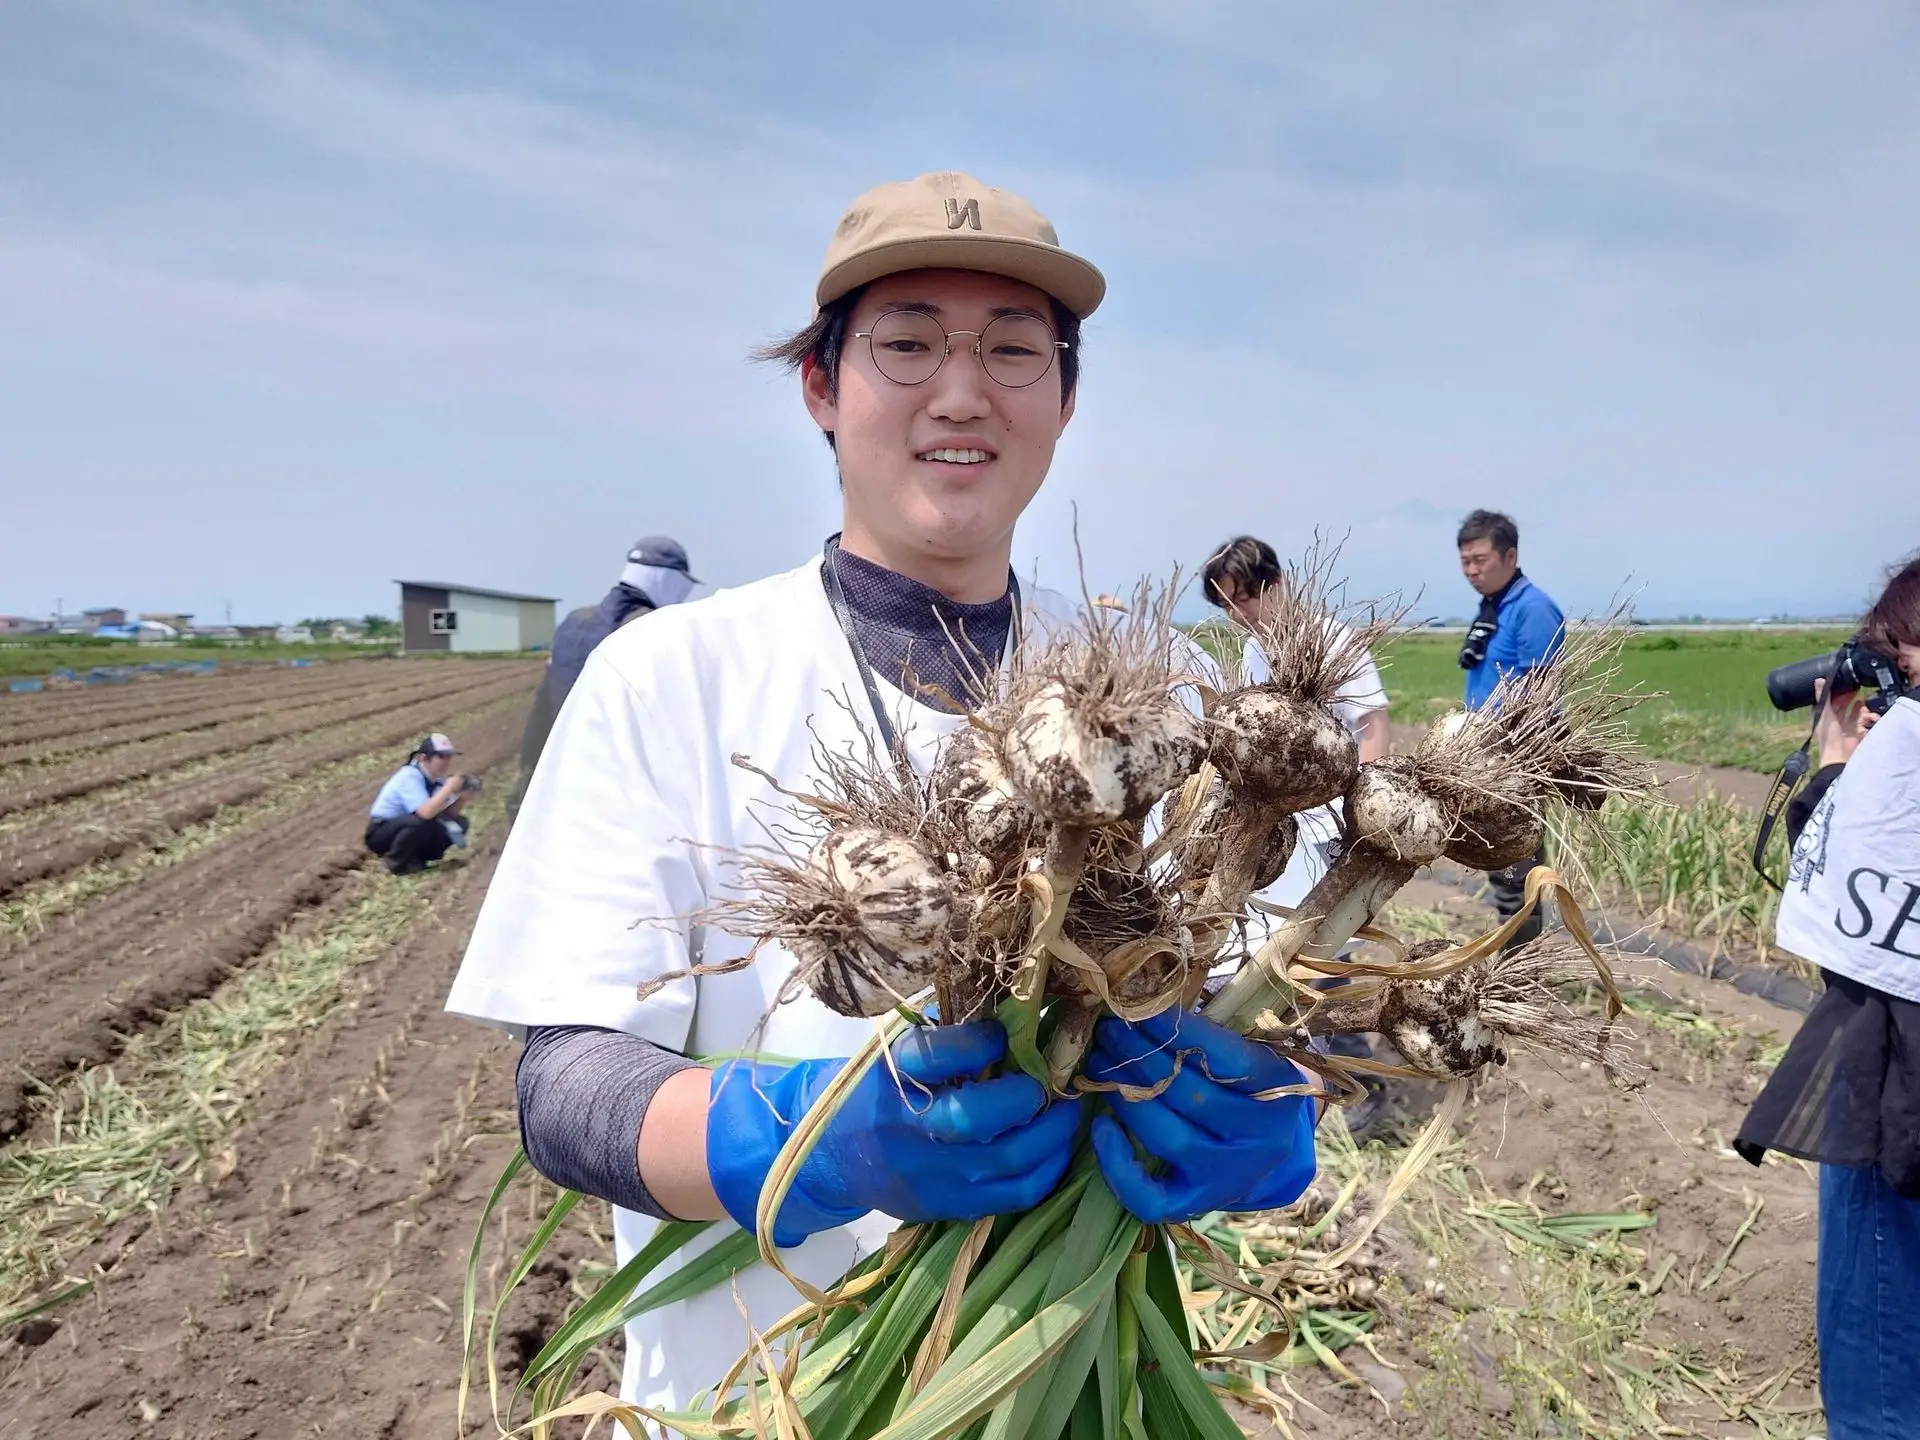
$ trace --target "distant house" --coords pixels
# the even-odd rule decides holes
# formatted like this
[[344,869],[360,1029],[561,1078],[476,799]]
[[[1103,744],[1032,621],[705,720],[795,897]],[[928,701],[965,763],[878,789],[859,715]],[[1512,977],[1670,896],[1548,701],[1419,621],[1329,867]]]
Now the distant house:
[[314,637],[310,628],[305,626],[281,626],[276,628],[273,637],[278,643],[311,643]]
[[124,608],[114,607],[106,607],[83,610],[80,615],[81,627],[88,630],[97,630],[103,626],[121,626],[127,624],[128,616]]
[[270,641],[275,639],[281,626],[275,625],[241,625],[234,627],[240,638],[250,641]]
[[189,613],[155,612],[141,612],[139,619],[144,622],[149,621],[161,623],[181,634],[186,633],[194,628],[192,624],[193,616]]
[[26,617],[4,615],[0,615],[0,635],[22,635],[43,632],[48,628],[46,622]]
[[552,643],[557,599],[447,583],[401,580],[402,648],[408,652],[497,652],[544,648]]
[[195,626],[191,632],[193,639],[236,640],[243,638],[239,628],[231,625],[215,624],[209,625]]

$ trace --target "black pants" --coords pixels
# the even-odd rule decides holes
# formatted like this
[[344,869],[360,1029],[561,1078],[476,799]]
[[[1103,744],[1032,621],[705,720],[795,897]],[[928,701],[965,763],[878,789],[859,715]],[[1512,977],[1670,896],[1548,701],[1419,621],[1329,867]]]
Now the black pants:
[[[425,819],[413,813],[386,820],[370,820],[365,837],[367,848],[374,854],[382,857],[389,871],[397,875],[416,872],[440,858],[453,843],[444,823],[439,818]],[[454,823],[466,827],[464,817],[456,817]]]
[[[1547,863],[1544,841],[1535,856],[1503,869],[1488,872],[1492,899],[1501,921],[1505,922],[1520,911],[1524,902],[1525,882],[1532,869]],[[1512,949],[1541,935],[1543,919],[1537,907],[1511,938],[1506,948]]]

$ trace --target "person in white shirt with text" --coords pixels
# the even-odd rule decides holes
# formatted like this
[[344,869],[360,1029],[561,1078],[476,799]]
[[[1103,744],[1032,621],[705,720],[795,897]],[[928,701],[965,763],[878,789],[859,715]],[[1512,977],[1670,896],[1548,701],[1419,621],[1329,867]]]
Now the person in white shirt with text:
[[1914,1407],[1920,1392],[1920,555],[1898,567],[1861,624],[1856,641],[1872,650],[1883,682],[1875,695],[1852,687],[1816,693],[1819,770],[1787,812],[1791,857],[1776,924],[1777,944],[1819,967],[1826,986],[1742,1125],[1733,1148],[1757,1165],[1771,1149],[1820,1164],[1816,1313],[1821,1382],[1829,1440],[1894,1440],[1920,1433]]

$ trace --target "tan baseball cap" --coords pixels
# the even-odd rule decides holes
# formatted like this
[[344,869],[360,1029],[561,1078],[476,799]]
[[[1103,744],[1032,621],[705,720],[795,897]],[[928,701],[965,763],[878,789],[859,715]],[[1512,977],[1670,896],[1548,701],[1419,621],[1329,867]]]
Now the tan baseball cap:
[[1091,314],[1103,300],[1106,283],[1100,271],[1088,261],[1061,248],[1054,225],[1024,199],[952,170],[879,185],[857,198],[841,220],[826,254],[815,297],[821,308],[864,285],[888,275],[929,267],[979,271],[1027,282],[1053,296],[1081,319]]

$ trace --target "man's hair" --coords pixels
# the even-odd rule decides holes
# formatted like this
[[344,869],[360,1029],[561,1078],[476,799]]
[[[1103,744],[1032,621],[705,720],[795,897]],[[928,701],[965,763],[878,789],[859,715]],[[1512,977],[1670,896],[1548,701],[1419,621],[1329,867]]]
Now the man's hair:
[[1476,540],[1488,540],[1497,553],[1504,554],[1517,549],[1519,537],[1517,526],[1513,520],[1503,513],[1476,508],[1462,523],[1457,534],[1457,547],[1463,547]]
[[1900,644],[1920,645],[1920,551],[1891,567],[1885,588],[1863,618],[1860,627],[1860,635],[1877,650],[1892,657]]
[[1268,543],[1251,536],[1242,535],[1234,538],[1217,549],[1202,567],[1201,573],[1206,599],[1217,607],[1225,608],[1231,599],[1255,596],[1282,579],[1283,573],[1276,551]]
[[[837,394],[839,369],[845,352],[851,316],[865,290],[864,285],[835,300],[819,312],[810,324],[787,337],[756,348],[750,355],[757,361],[776,363],[797,372],[810,360],[824,371],[830,391]],[[1048,296],[1056,338],[1066,344],[1067,349],[1056,351],[1063,406],[1078,384],[1081,319],[1059,301]],[[833,432],[824,432],[830,448],[834,446]]]

